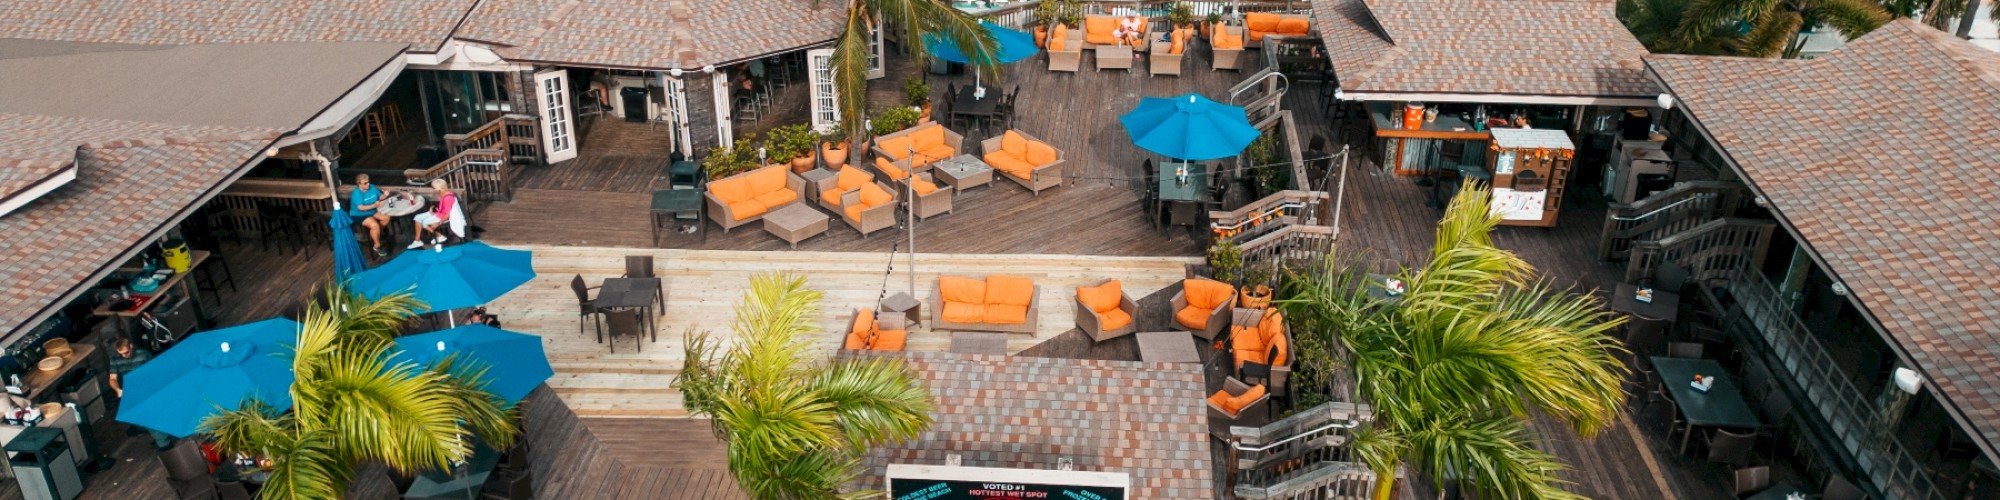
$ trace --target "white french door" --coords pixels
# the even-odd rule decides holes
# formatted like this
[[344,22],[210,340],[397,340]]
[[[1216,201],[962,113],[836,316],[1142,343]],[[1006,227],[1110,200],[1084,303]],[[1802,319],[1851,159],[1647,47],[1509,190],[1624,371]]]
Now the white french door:
[[566,70],[559,68],[536,73],[534,77],[540,97],[541,112],[539,121],[542,129],[541,140],[545,160],[549,165],[575,158],[577,151],[574,139],[573,118]]
[[[885,76],[883,32],[880,22],[869,22],[869,57],[866,78],[870,80],[881,78]],[[878,21],[881,17],[878,12],[875,17]]]
[[840,125],[841,118],[838,105],[839,101],[834,82],[831,60],[833,53],[833,49],[812,49],[805,52],[808,65],[808,81],[811,94],[810,122],[814,129],[822,133],[830,132]]
[[676,150],[691,158],[696,155],[691,146],[691,132],[688,125],[686,86],[683,80],[662,73],[659,76],[665,95],[662,112],[669,123],[671,137]]
[[718,137],[718,145],[725,148],[730,148],[733,144],[733,132],[732,127],[734,110],[732,106],[730,88],[726,74],[718,72],[709,79],[712,83],[715,114]]

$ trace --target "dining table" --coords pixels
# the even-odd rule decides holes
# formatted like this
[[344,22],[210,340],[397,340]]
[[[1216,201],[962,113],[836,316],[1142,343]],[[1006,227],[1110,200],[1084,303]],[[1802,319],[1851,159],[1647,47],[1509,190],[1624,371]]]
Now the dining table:
[[472,499],[478,497],[482,488],[497,465],[500,457],[497,451],[483,443],[477,443],[473,448],[473,453],[463,462],[455,464],[448,470],[428,470],[418,475],[404,493],[405,498],[459,498]]
[[613,309],[633,308],[643,311],[642,317],[647,325],[653,341],[657,342],[657,323],[654,305],[659,302],[657,297],[663,296],[662,290],[663,284],[661,278],[632,278],[606,278],[601,286],[595,304],[598,308]]
[[[1194,162],[1170,162],[1157,163],[1158,199],[1163,203],[1171,203],[1170,220],[1171,225],[1196,225],[1202,214],[1200,207],[1211,202],[1208,188],[1209,182],[1209,173],[1205,164]],[[1178,168],[1187,167],[1188,174],[1184,183],[1177,174]]]
[[1658,289],[1653,289],[1650,302],[1642,302],[1637,299],[1638,286],[1634,284],[1622,283],[1617,285],[1611,300],[1610,309],[1617,312],[1658,320],[1672,321],[1676,319],[1680,299],[1677,293]]
[[1803,493],[1799,488],[1788,484],[1779,483],[1745,498],[1745,500],[1787,500],[1791,495]]
[[960,87],[957,94],[953,99],[952,114],[983,120],[997,113],[999,104],[1003,94],[999,88],[987,88],[983,96],[977,95],[979,86]]
[[[1692,430],[1696,426],[1744,429],[1756,429],[1765,426],[1750,405],[1737,380],[1716,360],[1655,356],[1650,358],[1662,383],[1677,406],[1690,432],[1684,432],[1680,448],[1684,453]],[[1692,386],[1696,374],[1714,377],[1714,382],[1705,392]]]

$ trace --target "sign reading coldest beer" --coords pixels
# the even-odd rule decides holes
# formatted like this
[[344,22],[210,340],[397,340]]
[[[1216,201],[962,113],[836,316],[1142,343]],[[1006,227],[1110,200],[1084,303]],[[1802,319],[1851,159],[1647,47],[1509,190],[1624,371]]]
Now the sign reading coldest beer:
[[1066,500],[1126,500],[1130,482],[1128,474],[1097,472],[889,464],[886,476],[890,497],[894,500],[1003,500],[1026,499]]

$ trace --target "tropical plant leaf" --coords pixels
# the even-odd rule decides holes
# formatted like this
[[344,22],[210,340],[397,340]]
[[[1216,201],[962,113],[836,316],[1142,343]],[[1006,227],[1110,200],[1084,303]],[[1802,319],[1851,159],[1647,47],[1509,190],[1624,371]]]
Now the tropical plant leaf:
[[308,431],[270,443],[271,473],[259,490],[258,498],[268,500],[325,500],[339,498],[353,477],[353,465],[343,463],[335,449],[335,437],[331,431]]
[[839,360],[817,372],[808,384],[825,401],[832,404],[844,436],[854,445],[871,446],[886,442],[913,439],[932,424],[932,407],[929,390],[908,373],[900,359],[888,358]]
[[1817,19],[1834,28],[1851,40],[1862,36],[1880,27],[1891,19],[1892,15],[1878,3],[1865,0],[1806,0],[1807,12]]
[[1802,19],[1797,12],[1778,12],[1756,24],[1749,33],[1732,43],[1738,54],[1750,57],[1768,58],[1779,57],[1788,45],[1797,35]]

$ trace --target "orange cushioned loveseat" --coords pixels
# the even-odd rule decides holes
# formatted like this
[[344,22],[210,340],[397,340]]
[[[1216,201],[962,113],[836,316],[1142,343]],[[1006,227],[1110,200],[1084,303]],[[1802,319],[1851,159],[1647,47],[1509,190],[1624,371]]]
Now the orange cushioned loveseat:
[[887,181],[900,182],[907,178],[912,171],[925,171],[931,164],[956,156],[962,148],[963,136],[933,121],[920,124],[905,130],[876,137],[872,149],[876,158],[874,165]]
[[1230,284],[1203,278],[1192,278],[1183,281],[1183,289],[1172,297],[1171,306],[1174,313],[1174,327],[1188,332],[1205,339],[1213,339],[1230,323],[1228,315],[1235,302],[1236,292]]
[[1038,299],[1038,286],[1024,276],[992,275],[981,279],[957,276],[940,276],[931,298],[932,329],[937,330],[962,330],[995,331],[1033,334],[1037,327]]
[[1015,130],[1007,130],[1002,136],[985,139],[981,144],[985,152],[982,158],[985,163],[1011,180],[1029,189],[1038,195],[1040,191],[1061,185],[1062,177],[1063,152],[1046,143]]
[[1303,15],[1282,15],[1270,13],[1250,13],[1245,15],[1245,22],[1248,33],[1248,43],[1251,48],[1261,48],[1261,42],[1266,35],[1292,36],[1308,36],[1312,30],[1309,18]]
[[758,220],[767,212],[801,201],[805,180],[791,173],[786,165],[772,165],[722,179],[710,181],[704,194],[710,219],[722,226],[725,231]]
[[899,351],[904,350],[907,338],[904,322],[895,320],[882,321],[877,319],[875,311],[867,309],[857,309],[853,318],[848,327],[848,331],[843,344],[843,349],[854,350]]

